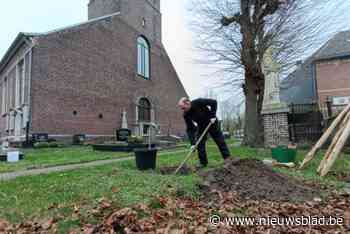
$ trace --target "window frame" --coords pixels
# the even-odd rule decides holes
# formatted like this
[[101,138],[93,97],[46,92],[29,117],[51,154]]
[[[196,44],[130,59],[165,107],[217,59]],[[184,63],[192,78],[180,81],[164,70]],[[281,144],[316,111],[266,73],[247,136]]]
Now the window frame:
[[138,104],[138,121],[141,122],[150,122],[153,120],[151,119],[152,117],[151,113],[152,109],[152,105],[150,101],[147,98],[143,97],[144,98],[140,98]]
[[148,40],[143,36],[139,36],[137,39],[137,74],[147,80],[149,80],[151,79],[150,74],[151,67],[150,50],[150,46]]

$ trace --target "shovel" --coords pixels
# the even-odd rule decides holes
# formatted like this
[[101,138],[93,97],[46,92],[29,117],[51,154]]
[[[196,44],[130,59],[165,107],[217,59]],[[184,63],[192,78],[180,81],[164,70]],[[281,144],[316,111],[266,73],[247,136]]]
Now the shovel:
[[206,134],[213,123],[211,121],[203,132],[199,139],[197,141],[194,147],[192,148],[191,148],[190,152],[189,152],[184,160],[176,170],[175,170],[174,174],[175,176],[178,172],[185,164],[191,156],[196,150],[199,144]]

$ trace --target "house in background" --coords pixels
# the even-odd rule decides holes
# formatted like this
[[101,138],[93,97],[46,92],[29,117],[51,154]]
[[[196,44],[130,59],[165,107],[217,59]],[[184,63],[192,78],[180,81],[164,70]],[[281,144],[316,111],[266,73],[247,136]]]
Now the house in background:
[[0,62],[0,88],[1,108],[0,128],[1,138],[13,141],[23,141],[27,132],[32,133],[47,133],[52,137],[70,137],[75,134],[86,134],[93,137],[110,136],[121,126],[121,115],[124,109],[127,113],[127,120],[134,133],[142,135],[147,134],[148,123],[157,123],[163,133],[181,134],[185,131],[181,113],[176,107],[176,103],[179,98],[187,95],[167,54],[162,43],[161,26],[160,0],[90,0],[88,7],[89,20],[83,23],[45,33],[20,33]]
[[341,109],[345,105],[350,103],[350,31],[344,31],[337,34],[326,43],[303,63],[299,63],[297,69],[281,82],[281,99],[287,103],[304,104],[316,103],[322,108],[326,108],[328,102],[334,110]]

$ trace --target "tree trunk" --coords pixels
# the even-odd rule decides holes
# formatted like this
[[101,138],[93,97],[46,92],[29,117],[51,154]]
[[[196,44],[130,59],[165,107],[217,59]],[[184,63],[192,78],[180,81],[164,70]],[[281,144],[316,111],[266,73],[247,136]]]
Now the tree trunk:
[[264,139],[263,120],[261,114],[263,94],[263,90],[261,89],[261,85],[255,80],[262,77],[254,77],[251,72],[247,71],[245,73],[245,84],[244,91],[246,99],[245,102],[245,121],[244,134],[243,145],[252,147],[256,147],[263,146]]

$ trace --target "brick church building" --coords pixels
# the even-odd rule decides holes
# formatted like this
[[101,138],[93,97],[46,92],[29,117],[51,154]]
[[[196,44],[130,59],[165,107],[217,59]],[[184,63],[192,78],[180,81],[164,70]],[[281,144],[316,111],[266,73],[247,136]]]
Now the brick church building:
[[183,120],[175,105],[180,97],[187,95],[167,54],[162,43],[160,0],[90,0],[88,7],[88,21],[68,27],[44,33],[20,33],[7,51],[0,63],[0,101],[1,109],[0,128],[1,138],[18,141],[25,139],[26,133],[47,133],[52,137],[70,137],[75,134],[85,134],[92,137],[111,136],[121,125],[121,113],[126,110],[129,127],[135,134],[146,134],[147,123],[157,123],[162,134],[182,134],[184,130]]

